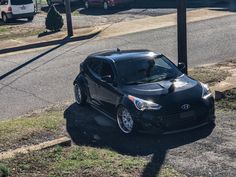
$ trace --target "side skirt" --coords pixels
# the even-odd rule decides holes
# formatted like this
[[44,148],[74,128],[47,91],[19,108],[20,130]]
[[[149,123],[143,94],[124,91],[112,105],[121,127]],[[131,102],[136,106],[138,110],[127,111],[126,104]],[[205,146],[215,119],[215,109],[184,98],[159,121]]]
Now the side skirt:
[[90,106],[99,112],[104,115],[111,120],[115,122],[117,121],[113,118],[113,117],[101,110],[95,106],[91,104],[90,105]]

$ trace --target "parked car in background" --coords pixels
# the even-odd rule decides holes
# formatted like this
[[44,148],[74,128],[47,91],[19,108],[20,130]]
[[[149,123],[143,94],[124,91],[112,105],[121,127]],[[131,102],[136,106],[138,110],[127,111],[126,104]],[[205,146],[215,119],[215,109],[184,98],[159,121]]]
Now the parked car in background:
[[[47,3],[48,5],[53,4],[63,4],[64,5],[65,4],[65,0],[47,0]],[[80,0],[70,0],[70,2],[77,2]]]
[[86,9],[90,8],[91,7],[104,7],[102,8],[106,10],[109,9],[111,7],[117,6],[120,5],[126,5],[131,3],[132,2],[134,1],[132,0],[84,0],[84,5]]
[[35,6],[32,0],[0,0],[0,15],[2,19],[5,23],[9,21],[9,19],[13,19],[26,18],[29,20],[27,21],[32,21],[36,13],[35,12]]
[[76,102],[80,105],[87,103],[99,111],[117,122],[118,126],[123,133],[130,134],[136,130],[148,131],[162,133],[173,133],[185,131],[203,126],[211,123],[214,124],[215,116],[214,100],[208,86],[187,76],[181,72],[186,66],[180,63],[178,68],[166,57],[160,53],[156,53],[146,50],[142,50],[122,51],[112,51],[96,53],[89,56],[85,61],[81,63],[80,72],[74,82],[74,90]]

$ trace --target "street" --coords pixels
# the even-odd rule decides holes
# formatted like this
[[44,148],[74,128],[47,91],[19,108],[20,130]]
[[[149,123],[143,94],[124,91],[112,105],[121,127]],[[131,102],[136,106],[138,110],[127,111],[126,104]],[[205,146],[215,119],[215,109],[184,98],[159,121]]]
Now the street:
[[[160,52],[164,54],[176,63],[177,59],[176,26],[130,34],[122,36],[104,39],[98,37],[87,41],[82,41],[71,44],[60,46],[56,49],[44,55],[50,48],[26,52],[21,52],[14,54],[4,55],[0,56],[0,75],[1,75],[30,60],[37,56],[42,55],[37,60],[19,70],[4,78],[0,82],[0,98],[1,102],[0,107],[1,112],[0,119],[9,118],[13,118],[32,111],[44,108],[51,105],[69,103],[73,103],[73,80],[79,72],[79,67],[80,63],[88,55],[95,52],[108,49],[115,50],[118,46],[121,50],[130,49],[148,49]],[[236,23],[236,14],[230,16],[222,17],[188,24],[188,55],[190,67],[219,62],[224,60],[233,59],[236,55]]]

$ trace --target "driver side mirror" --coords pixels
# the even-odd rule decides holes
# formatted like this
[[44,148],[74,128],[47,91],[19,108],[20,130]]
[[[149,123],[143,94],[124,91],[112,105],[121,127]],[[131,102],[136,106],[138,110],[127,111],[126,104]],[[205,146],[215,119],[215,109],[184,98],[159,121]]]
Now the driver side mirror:
[[105,76],[104,76],[100,79],[103,79],[101,80],[107,83],[113,83],[113,80],[111,75],[107,75]]
[[187,66],[183,63],[178,63],[178,68],[182,73],[186,67]]

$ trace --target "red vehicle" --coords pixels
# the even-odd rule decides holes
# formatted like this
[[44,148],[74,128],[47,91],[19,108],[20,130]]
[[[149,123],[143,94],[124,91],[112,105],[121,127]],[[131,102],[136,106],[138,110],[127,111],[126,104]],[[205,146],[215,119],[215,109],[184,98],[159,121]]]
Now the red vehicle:
[[98,7],[102,7],[106,10],[110,8],[111,7],[117,6],[118,5],[122,5],[129,4],[134,0],[84,0],[84,5],[87,10],[88,8],[97,6]]

